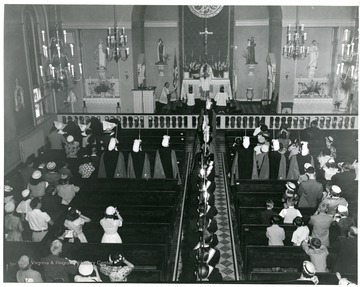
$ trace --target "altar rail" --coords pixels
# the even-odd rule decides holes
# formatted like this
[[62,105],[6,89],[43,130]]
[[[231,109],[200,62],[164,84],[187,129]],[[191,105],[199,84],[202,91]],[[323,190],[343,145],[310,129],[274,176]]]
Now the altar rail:
[[[239,130],[250,129],[254,129],[262,123],[267,125],[271,129],[277,129],[283,124],[287,124],[290,129],[303,129],[310,126],[310,124],[313,120],[317,120],[321,130],[358,130],[358,116],[342,114],[334,115],[324,115],[318,116],[314,115],[294,114],[288,115],[217,115],[217,129],[235,129]],[[120,121],[122,128],[127,129],[175,129],[179,128],[184,129],[195,129],[198,124],[198,115],[164,115],[144,114],[140,115],[134,114],[89,114],[77,114],[69,113],[67,114],[58,114],[57,117],[59,122],[65,123],[70,119],[83,124],[92,117],[97,117],[100,121],[114,119],[114,118]]]

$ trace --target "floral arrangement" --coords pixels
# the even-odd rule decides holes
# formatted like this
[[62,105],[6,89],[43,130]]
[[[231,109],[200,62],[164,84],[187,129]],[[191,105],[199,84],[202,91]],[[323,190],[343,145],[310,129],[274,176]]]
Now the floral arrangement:
[[110,82],[106,81],[101,81],[94,89],[95,93],[98,94],[109,92],[111,89],[112,91],[112,84]]
[[201,65],[195,61],[192,62],[187,65],[185,65],[184,70],[185,71],[191,73],[199,73]]
[[221,62],[219,59],[219,61],[214,63],[212,66],[212,68],[214,76],[219,76],[223,74],[224,72],[228,71],[228,67],[229,68],[226,62]]

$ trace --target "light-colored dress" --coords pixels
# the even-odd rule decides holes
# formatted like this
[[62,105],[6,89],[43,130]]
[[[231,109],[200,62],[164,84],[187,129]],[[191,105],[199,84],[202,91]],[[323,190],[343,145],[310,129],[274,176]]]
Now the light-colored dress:
[[101,243],[122,243],[122,240],[120,236],[117,232],[119,227],[123,226],[122,225],[122,221],[119,219],[104,218],[100,220],[100,224],[103,228],[104,230],[104,234],[101,240]]
[[100,264],[100,272],[108,276],[111,282],[126,282],[127,280],[127,276],[132,272],[133,268],[128,266],[109,266],[105,264]]
[[77,237],[80,241],[82,243],[86,243],[88,242],[85,235],[84,234],[82,228],[85,223],[84,219],[80,217],[73,221],[67,220],[65,220],[64,225],[68,230],[73,231],[73,237]]

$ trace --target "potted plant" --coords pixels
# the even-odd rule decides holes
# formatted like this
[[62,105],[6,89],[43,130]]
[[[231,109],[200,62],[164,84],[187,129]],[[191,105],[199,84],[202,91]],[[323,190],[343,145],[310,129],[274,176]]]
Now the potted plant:
[[228,66],[226,62],[221,62],[219,59],[219,61],[214,63],[212,67],[213,73],[215,78],[216,77],[227,77],[228,79]]
[[105,81],[101,81],[94,89],[95,93],[97,94],[101,94],[102,96],[106,94],[105,93],[109,92],[111,89],[111,84],[109,82]]
[[[199,78],[200,66],[200,64],[195,61],[194,61],[185,66],[184,69],[184,78],[188,78],[186,76],[190,77],[191,76],[195,78]],[[186,73],[188,74],[185,74]]]

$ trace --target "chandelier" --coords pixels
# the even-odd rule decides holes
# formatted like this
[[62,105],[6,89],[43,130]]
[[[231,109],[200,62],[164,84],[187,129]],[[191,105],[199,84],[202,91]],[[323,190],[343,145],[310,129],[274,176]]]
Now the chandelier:
[[113,34],[111,28],[112,27],[109,27],[107,32],[106,49],[106,57],[108,61],[110,61],[114,58],[117,63],[120,58],[123,62],[127,60],[129,55],[129,49],[130,48],[126,47],[128,40],[127,41],[127,36],[125,33],[125,29],[123,26],[120,30],[117,25],[116,14],[116,7],[114,4],[114,25]]
[[304,24],[299,25],[298,16],[298,7],[296,7],[296,18],[295,27],[293,31],[291,31],[291,25],[289,24],[287,28],[287,32],[286,45],[283,47],[282,54],[285,59],[291,59],[291,58],[295,60],[298,59],[302,60],[306,58],[306,57],[309,52],[309,46],[306,50],[305,46],[305,42],[307,38],[307,34],[304,30]]
[[42,57],[42,65],[39,66],[40,74],[43,83],[47,84],[51,84],[53,88],[60,90],[66,88],[69,82],[71,81],[75,84],[81,80],[83,72],[81,63],[78,63],[78,73],[74,63],[74,44],[66,42],[68,35],[66,31],[61,29],[61,24],[57,20],[57,9],[55,5],[55,36],[50,38],[49,42],[47,44],[44,30],[41,31],[42,45],[41,53]]
[[356,50],[355,46],[358,40],[358,36],[351,36],[351,32],[349,29],[345,29],[343,34],[341,48],[341,53],[339,57],[339,62],[337,65],[336,76],[338,76],[340,80],[344,82],[350,79],[356,83],[358,79],[358,54]]

